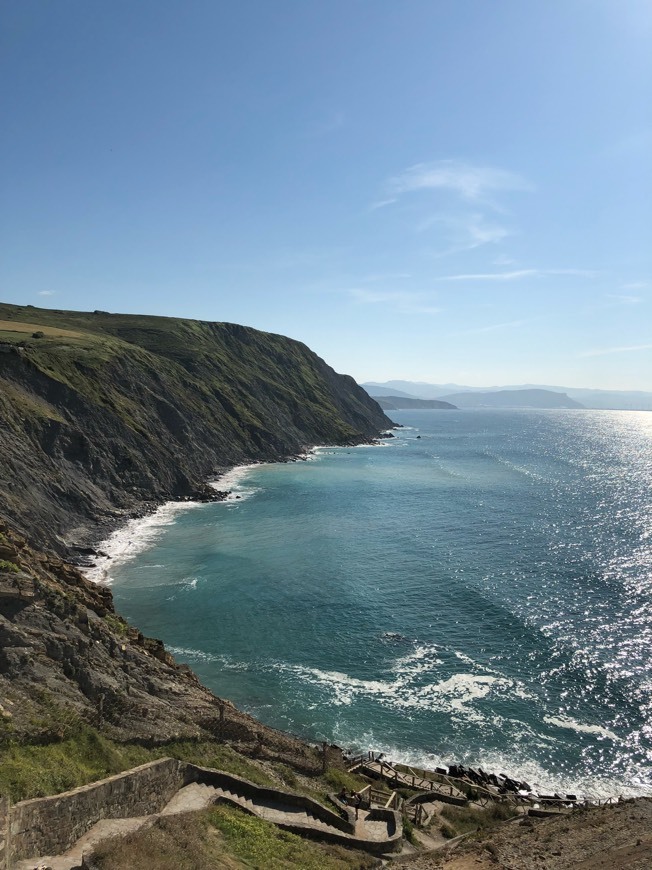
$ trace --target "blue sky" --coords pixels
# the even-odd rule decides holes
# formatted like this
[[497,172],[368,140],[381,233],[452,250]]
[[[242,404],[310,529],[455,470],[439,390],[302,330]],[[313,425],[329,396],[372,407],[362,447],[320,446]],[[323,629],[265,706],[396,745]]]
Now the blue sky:
[[48,307],[152,313],[238,322],[302,339],[335,367],[362,380],[397,378],[482,385],[525,382],[652,390],[652,7],[647,0],[243,0],[60,0],[5,0],[0,9],[0,74],[2,82],[0,299]]

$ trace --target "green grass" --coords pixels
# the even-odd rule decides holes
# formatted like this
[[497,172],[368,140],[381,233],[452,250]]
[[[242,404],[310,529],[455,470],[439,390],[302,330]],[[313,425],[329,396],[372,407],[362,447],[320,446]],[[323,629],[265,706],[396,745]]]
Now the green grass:
[[323,775],[322,779],[330,791],[340,792],[343,787],[350,791],[358,791],[369,784],[368,780],[354,773],[350,773],[349,771],[336,768],[331,768]]
[[279,829],[267,822],[245,814],[233,808],[218,806],[207,812],[209,823],[221,833],[230,852],[245,862],[247,866],[264,870],[271,868],[300,868],[304,870],[338,870],[344,868],[373,866],[372,859],[358,854],[352,855],[336,847],[321,847],[298,836]]
[[20,572],[20,567],[16,563],[4,559],[0,559],[0,572],[16,573]]
[[145,867],[160,870],[196,870],[200,867],[207,868],[266,870],[361,870],[376,866],[376,860],[359,852],[350,851],[340,847],[312,842],[278,828],[270,823],[245,814],[234,808],[222,805],[197,813],[160,819],[152,828],[123,837],[117,837],[100,845],[93,854],[93,865],[101,870],[140,870]]
[[443,836],[449,838],[465,833],[493,828],[497,824],[516,815],[515,809],[512,805],[500,803],[492,803],[483,808],[469,806],[461,807],[446,805],[441,812],[441,817],[445,820],[440,829]]
[[246,779],[260,786],[267,786],[278,787],[279,783],[254,761],[239,753],[230,746],[209,741],[196,742],[190,741],[176,741],[157,748],[152,751],[152,757],[165,757],[169,756],[201,766],[219,769],[232,774]]
[[132,746],[122,746],[109,740],[90,728],[82,726],[80,733],[63,740],[43,745],[25,745],[11,743],[0,750],[0,793],[8,794],[14,802],[29,798],[54,794],[77,787],[151,760],[150,755],[144,748]]
[[201,766],[215,768],[240,776],[262,786],[278,786],[279,782],[269,775],[265,769],[228,746],[210,741],[177,741],[151,749],[137,745],[117,743],[81,721],[73,713],[53,708],[52,713],[41,714],[33,723],[35,732],[50,738],[41,744],[25,744],[12,740],[10,721],[6,723],[4,744],[0,744],[0,793],[8,793],[13,801],[54,794],[75,788],[159,758],[173,757]]
[[[162,390],[186,417],[190,412],[211,425],[229,420],[238,435],[245,429],[256,442],[268,426],[269,407],[251,398],[256,394],[285,405],[299,426],[318,427],[333,438],[355,438],[356,430],[342,419],[324,379],[321,363],[305,346],[280,336],[228,324],[148,316],[47,310],[0,303],[0,321],[5,330],[20,329],[21,322],[30,328],[22,334],[29,359],[43,373],[117,414],[133,431],[149,431],[142,404],[124,388],[121,374],[126,366],[158,374]],[[29,330],[38,328],[46,333],[42,339],[32,339]],[[22,333],[7,331],[6,336],[14,339]],[[360,399],[349,397],[355,405]]]

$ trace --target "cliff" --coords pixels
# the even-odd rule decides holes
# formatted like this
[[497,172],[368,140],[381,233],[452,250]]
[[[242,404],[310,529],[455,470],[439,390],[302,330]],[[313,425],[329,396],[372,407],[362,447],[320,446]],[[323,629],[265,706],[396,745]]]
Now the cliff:
[[177,739],[215,738],[229,741],[251,753],[290,760],[294,765],[309,770],[319,766],[311,749],[298,739],[266,727],[203,687],[187,666],[177,664],[160,641],[145,637],[115,613],[109,588],[88,582],[78,570],[57,556],[37,552],[0,519],[0,761],[3,750],[15,743],[47,744],[59,742],[75,735],[84,724],[94,727],[116,741],[137,741],[151,746]]
[[267,728],[203,688],[187,666],[178,666],[159,640],[148,639],[115,614],[109,589],[88,582],[67,560],[81,542],[91,541],[125,516],[172,498],[215,497],[205,480],[226,467],[243,462],[284,459],[316,443],[353,443],[369,441],[392,422],[350,377],[338,375],[301,342],[231,324],[152,317],[41,310],[2,304],[0,308],[0,700],[0,751],[15,744],[58,742],[88,725],[116,740],[156,744],[176,739],[225,739],[260,757],[284,758],[303,769],[319,767],[311,748],[292,737]]
[[133,315],[56,311],[0,303],[0,513],[31,542],[63,554],[73,545],[88,542],[99,530],[127,513],[164,500],[207,494],[206,480],[227,466],[245,462],[283,459],[317,443],[357,443],[369,440],[391,424],[374,400],[349,377],[338,374],[301,342],[232,324]]

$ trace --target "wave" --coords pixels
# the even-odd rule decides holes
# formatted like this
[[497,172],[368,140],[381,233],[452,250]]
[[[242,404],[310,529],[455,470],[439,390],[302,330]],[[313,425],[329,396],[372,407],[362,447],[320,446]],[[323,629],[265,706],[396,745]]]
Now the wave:
[[268,465],[270,463],[252,463],[234,467],[217,478],[210,482],[210,486],[216,490],[221,491],[227,491],[229,494],[225,500],[227,504],[249,498],[261,490],[261,486],[246,485],[245,482],[250,473],[255,469]]
[[382,705],[396,709],[443,712],[462,715],[468,719],[474,719],[478,716],[470,706],[473,701],[484,698],[496,689],[508,690],[515,684],[512,680],[502,677],[464,673],[455,674],[445,679],[423,685],[416,684],[416,678],[436,667],[438,661],[423,662],[414,657],[406,668],[404,664],[393,680],[357,678],[341,672],[284,663],[278,663],[272,667],[279,671],[290,674],[301,681],[322,689],[329,695],[329,702],[336,706],[349,706],[358,699],[371,699]]
[[455,755],[445,752],[436,753],[396,746],[377,736],[372,729],[356,732],[350,721],[343,720],[335,723],[334,740],[354,753],[369,751],[382,752],[389,761],[415,768],[432,770],[437,767],[456,763],[498,774],[502,773],[518,781],[524,780],[538,793],[552,793],[575,794],[581,799],[602,800],[619,795],[626,797],[648,796],[650,792],[650,783],[643,780],[626,779],[605,774],[570,776],[564,771],[555,771],[549,769],[516,748],[508,755],[493,750],[461,751]]
[[[145,517],[132,518],[101,542],[97,548],[107,555],[97,557],[95,566],[83,570],[86,578],[93,582],[110,584],[112,580],[110,573],[111,569],[123,564],[154,545],[167,527],[174,524],[180,513],[203,506],[202,502],[167,502]],[[163,565],[147,565],[146,568],[159,568]]]
[[616,742],[621,742],[619,737],[615,733],[604,727],[597,725],[589,725],[578,722],[572,718],[560,716],[544,716],[543,721],[556,727],[573,730],[581,733],[596,734]]
[[213,653],[197,649],[177,646],[168,646],[167,650],[173,655],[192,663],[216,663],[220,665],[225,669],[242,671],[250,669],[250,665],[244,662],[236,661],[225,655]]

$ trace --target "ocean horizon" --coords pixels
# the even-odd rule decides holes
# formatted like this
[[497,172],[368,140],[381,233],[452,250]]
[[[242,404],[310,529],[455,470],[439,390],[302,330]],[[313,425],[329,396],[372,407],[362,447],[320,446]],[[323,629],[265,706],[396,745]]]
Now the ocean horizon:
[[215,484],[232,492],[224,503],[170,503],[144,519],[130,521],[101,546],[113,557],[100,561],[88,576],[111,583],[117,609],[147,634],[160,637],[179,661],[187,662],[208,687],[266,723],[314,741],[327,740],[349,749],[382,751],[392,759],[425,767],[458,762],[527,780],[532,786],[598,796],[652,794],[652,430],[652,416],[643,412],[567,411],[392,411],[401,428],[380,446],[314,448],[305,461],[245,466],[231,470]]

